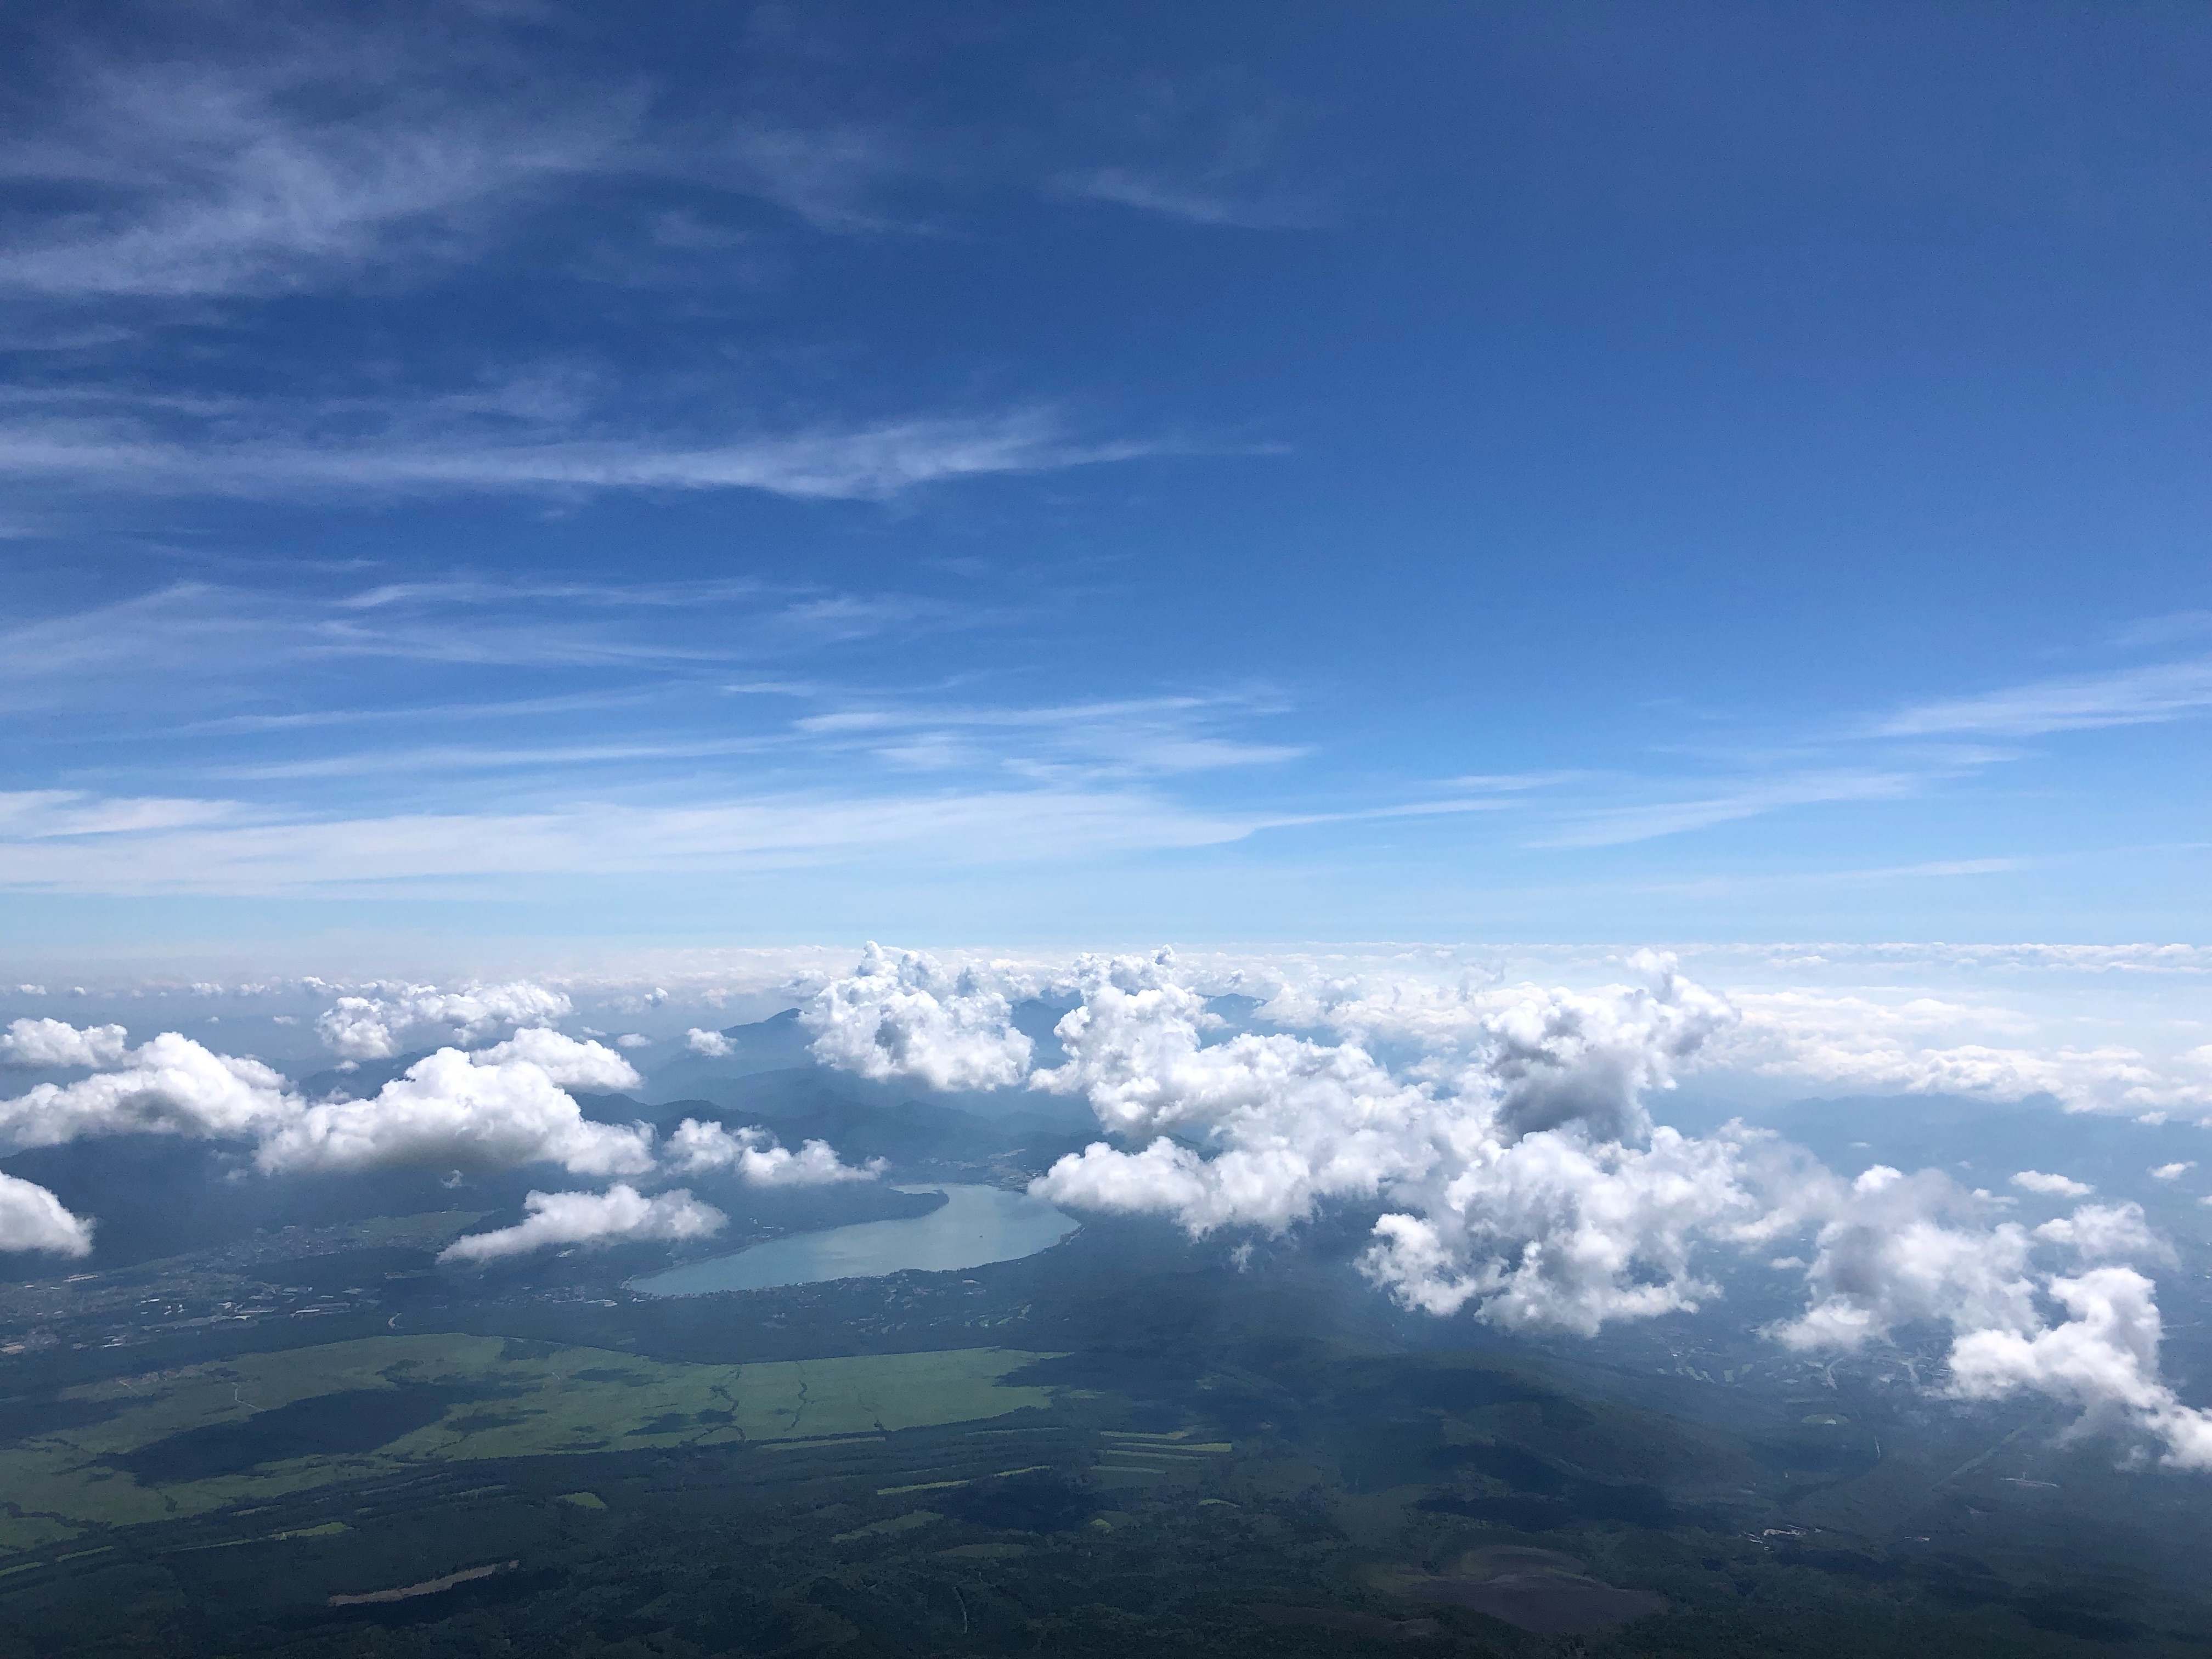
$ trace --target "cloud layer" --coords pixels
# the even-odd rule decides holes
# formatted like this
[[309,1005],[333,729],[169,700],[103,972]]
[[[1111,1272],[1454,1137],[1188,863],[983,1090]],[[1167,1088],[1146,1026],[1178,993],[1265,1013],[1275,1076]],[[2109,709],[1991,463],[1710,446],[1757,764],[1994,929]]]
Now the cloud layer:
[[443,1028],[453,1041],[465,1043],[501,1026],[534,1024],[563,1018],[572,1012],[568,999],[562,994],[527,981],[494,985],[471,985],[450,993],[432,986],[402,986],[369,997],[342,996],[316,1019],[316,1028],[326,1046],[345,1060],[386,1059],[400,1053],[408,1033],[430,1026]]
[[[1789,1348],[1846,1352],[1932,1326],[1949,1333],[1953,1394],[1979,1399],[2029,1389],[2075,1405],[2087,1429],[2128,1428],[2179,1467],[2206,1467],[2205,1417],[2158,1377],[2155,1290],[2144,1268],[2175,1260],[2136,1202],[2094,1202],[2091,1184],[2052,1170],[2020,1170],[2009,1184],[2065,1212],[2032,1224],[1941,1171],[1873,1168],[1851,1179],[1741,1122],[1698,1135],[1654,1121],[1649,1103],[1697,1068],[1937,1089],[1959,1085],[2016,1099],[2069,1079],[2068,1106],[2130,1109],[2194,1099],[2185,1054],[2160,1072],[2129,1051],[2108,1057],[1955,1042],[1962,1028],[2032,1036],[2034,1024],[2001,1007],[1788,989],[1718,994],[1662,954],[1630,953],[1631,981],[1563,988],[1468,971],[1321,974],[1152,955],[1040,962],[939,958],[870,946],[854,972],[818,977],[799,1011],[817,1059],[861,1075],[945,1089],[1031,1088],[1085,1100],[1104,1133],[1033,1183],[1038,1195],[1077,1207],[1166,1216],[1194,1235],[1246,1228],[1279,1233],[1328,1211],[1364,1210],[1374,1231],[1361,1270],[1405,1306],[1521,1329],[1594,1333],[1610,1322],[1705,1307],[1719,1295],[1715,1262],[1745,1256],[1802,1274],[1802,1308],[1768,1333]],[[16,1147],[139,1132],[234,1142],[262,1174],[552,1166],[611,1182],[604,1192],[538,1193],[524,1222],[457,1247],[456,1261],[621,1239],[702,1237],[721,1215],[665,1181],[705,1178],[783,1188],[875,1179],[819,1139],[787,1149],[759,1130],[688,1118],[662,1140],[647,1124],[596,1121],[571,1093],[635,1090],[642,1080],[617,1048],[555,1029],[575,1007],[569,988],[520,981],[331,988],[315,1032],[357,1062],[396,1054],[417,1030],[454,1038],[359,1098],[308,1099],[268,1065],[166,1031],[133,1047],[124,1027],[22,1018],[0,1036],[0,1060],[64,1073],[0,1104],[0,1137]],[[5,1249],[82,1254],[91,1224],[21,1181],[2,1189]],[[1060,1006],[1054,1065],[1016,1024],[1018,1005],[1042,997]],[[2098,957],[2106,970],[2167,971],[2154,951]],[[637,1012],[669,1001],[659,986],[615,1000]],[[696,1027],[686,1051],[710,1056],[728,1041]],[[1965,1049],[2016,1061],[1966,1067]],[[2179,1182],[2186,1161],[2153,1173]]]
[[[726,1175],[753,1187],[794,1187],[875,1179],[883,1165],[850,1166],[823,1140],[809,1140],[795,1152],[762,1131],[685,1120],[661,1148],[650,1124],[602,1122],[586,1116],[570,1089],[604,1092],[637,1089],[643,1079],[616,1049],[539,1024],[523,1024],[503,1041],[476,1050],[441,1047],[365,1097],[309,1101],[262,1061],[220,1054],[173,1031],[130,1048],[122,1026],[77,1027],[47,1019],[15,1021],[3,1039],[5,1057],[21,1065],[111,1067],[66,1084],[42,1083],[0,1105],[0,1147],[23,1148],[124,1133],[165,1133],[251,1145],[253,1166],[265,1176],[359,1173],[383,1170],[485,1170],[550,1163],[582,1176],[656,1176],[672,1172]],[[527,981],[453,991],[411,985],[395,995],[340,997],[317,1023],[320,1036],[342,1053],[388,1054],[406,1031],[425,1024],[477,1034],[570,1006],[564,994]],[[720,1212],[666,1194],[640,1200],[635,1188],[619,1181],[605,1194],[555,1194],[521,1226],[461,1254],[504,1254],[590,1237],[689,1237]],[[0,1249],[83,1252],[90,1230],[43,1189],[9,1177]]]
[[[1335,1205],[1379,1210],[1363,1270],[1401,1304],[1441,1316],[1464,1311],[1507,1328],[1594,1333],[1607,1322],[1701,1307],[1719,1295],[1701,1260],[1810,1242],[1803,1312],[1771,1334],[1795,1348],[1850,1350],[1919,1323],[1948,1327],[1961,1398],[2030,1387],[2077,1405],[2091,1425],[2124,1424],[2154,1439],[2174,1466],[2212,1469],[2212,1417],[2183,1405],[2155,1376],[2155,1316],[2149,1282],[2111,1259],[2161,1255],[2137,1206],[2089,1206],[2033,1231],[2002,1217],[2002,1202],[1930,1170],[1910,1176],[1880,1165],[1848,1182],[1769,1134],[1736,1124],[1706,1137],[1652,1125],[1644,1097],[1745,1024],[1743,1012],[1648,952],[1630,959],[1644,982],[1592,991],[1475,984],[1401,995],[1279,991],[1261,1014],[1393,1039],[1412,1057],[1394,1068],[1358,1040],[1328,1042],[1294,1030],[1231,1031],[1172,956],[1080,958],[1055,978],[947,969],[872,948],[856,974],[823,988],[805,1016],[825,1033],[892,1031],[890,1041],[827,1042],[821,1057],[875,1075],[1006,1079],[1025,1054],[1000,1006],[1038,988],[1076,1000],[1054,1031],[1068,1059],[1028,1073],[1026,1086],[1083,1096],[1109,1136],[1058,1162],[1030,1190],[1075,1207],[1166,1215],[1195,1235],[1243,1226],[1279,1232]],[[2045,1196],[2081,1197],[2086,1184],[2026,1170],[2018,1183]],[[2070,1278],[2046,1263],[2054,1252],[2094,1266]]]

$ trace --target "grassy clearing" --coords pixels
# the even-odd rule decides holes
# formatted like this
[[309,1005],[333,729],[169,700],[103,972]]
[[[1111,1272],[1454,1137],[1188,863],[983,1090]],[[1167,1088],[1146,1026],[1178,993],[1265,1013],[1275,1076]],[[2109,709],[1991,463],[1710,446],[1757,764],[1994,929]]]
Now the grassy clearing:
[[[788,1443],[994,1418],[1050,1402],[1048,1389],[1004,1386],[1000,1379],[1042,1357],[1024,1352],[982,1349],[722,1366],[659,1362],[616,1352],[455,1335],[393,1336],[258,1355],[74,1389],[66,1396],[117,1406],[109,1419],[46,1436],[0,1452],[0,1486],[14,1511],[0,1518],[0,1549],[26,1549],[71,1534],[70,1522],[137,1523],[191,1515],[427,1462],[742,1443]],[[334,1397],[374,1404],[400,1395],[413,1409],[391,1416],[398,1437],[371,1446],[358,1431],[362,1409]],[[291,1455],[267,1463],[252,1461],[271,1449]],[[160,1479],[165,1469],[190,1470],[192,1478]]]
[[1192,1431],[1183,1430],[1170,1433],[1145,1433],[1130,1431],[1101,1431],[1097,1472],[1102,1485],[1110,1488],[1161,1482],[1188,1481],[1193,1474],[1233,1451],[1233,1443],[1191,1439]]
[[895,1534],[931,1524],[944,1518],[939,1512],[926,1510],[919,1510],[832,1535],[832,1542],[848,1541],[866,1536]]
[[0,1513],[0,1553],[16,1553],[70,1540],[80,1536],[81,1529],[42,1516],[17,1516]]

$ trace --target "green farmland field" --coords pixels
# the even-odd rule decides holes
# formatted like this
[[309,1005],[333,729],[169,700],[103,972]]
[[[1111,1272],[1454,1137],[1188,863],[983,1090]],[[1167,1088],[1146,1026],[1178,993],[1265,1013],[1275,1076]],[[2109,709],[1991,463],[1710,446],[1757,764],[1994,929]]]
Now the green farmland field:
[[1005,1376],[1044,1356],[1005,1349],[972,1349],[724,1366],[655,1361],[612,1351],[457,1335],[383,1337],[253,1356],[67,1390],[73,1423],[0,1450],[0,1548],[28,1548],[69,1535],[76,1523],[124,1524],[175,1518],[428,1462],[853,1436],[997,1417],[1050,1402],[1048,1389],[1005,1385]]

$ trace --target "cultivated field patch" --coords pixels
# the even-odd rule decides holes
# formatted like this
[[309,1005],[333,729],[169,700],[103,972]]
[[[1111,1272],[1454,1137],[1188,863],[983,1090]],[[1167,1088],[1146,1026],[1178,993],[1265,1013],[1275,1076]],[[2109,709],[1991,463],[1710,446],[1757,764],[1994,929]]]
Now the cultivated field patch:
[[658,1361],[607,1350],[459,1335],[382,1337],[253,1356],[73,1389],[61,1397],[85,1407],[70,1423],[0,1450],[0,1486],[12,1515],[0,1546],[47,1541],[73,1522],[125,1524],[173,1518],[428,1462],[752,1443],[776,1444],[994,1418],[1051,1401],[1048,1389],[1006,1385],[1001,1379],[1044,1356],[1007,1349],[970,1349],[722,1366]]

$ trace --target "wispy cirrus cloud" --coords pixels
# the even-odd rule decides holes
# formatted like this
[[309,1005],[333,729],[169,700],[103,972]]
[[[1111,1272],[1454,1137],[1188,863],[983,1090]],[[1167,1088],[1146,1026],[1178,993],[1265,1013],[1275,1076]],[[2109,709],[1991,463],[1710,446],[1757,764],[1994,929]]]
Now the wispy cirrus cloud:
[[173,798],[99,798],[77,790],[48,789],[0,793],[0,840],[40,841],[59,838],[140,835],[221,823],[243,816],[236,804],[224,801]]
[[1061,782],[1270,765],[1296,760],[1310,752],[1305,744],[1259,742],[1224,735],[1219,729],[1227,720],[1283,711],[1278,699],[1214,694],[1175,696],[1040,705],[951,705],[927,702],[880,702],[804,716],[794,724],[798,732],[864,750],[892,764],[916,771],[946,771],[980,766],[998,766],[1034,781]]
[[1862,886],[1886,886],[1901,881],[1935,880],[2003,874],[2030,867],[2032,860],[2014,856],[1935,860],[1907,865],[1710,877],[1682,881],[1644,884],[1639,890],[1671,895],[1721,897],[1746,892]]
[[1182,447],[1162,441],[1079,438],[1053,412],[1029,408],[972,416],[928,416],[782,434],[645,433],[596,422],[541,420],[489,425],[431,399],[416,407],[397,404],[365,428],[358,410],[319,435],[299,436],[319,424],[319,411],[271,404],[198,422],[141,406],[92,413],[45,411],[0,419],[0,477],[21,483],[141,495],[267,499],[480,495],[572,495],[608,491],[684,492],[750,490],[802,500],[884,500],[924,485],[979,477],[1037,473],[1165,454]]
[[52,52],[44,100],[26,100],[0,176],[66,196],[64,207],[23,206],[0,253],[0,292],[68,302],[252,299],[323,289],[368,289],[424,279],[473,259],[582,192],[641,183],[685,189],[703,203],[748,199],[783,210],[817,232],[883,232],[904,223],[875,200],[883,182],[916,172],[923,149],[912,137],[842,119],[799,120],[759,107],[670,108],[667,88],[641,75],[530,51],[496,15],[440,14],[434,35],[401,14],[342,23],[305,8],[276,5],[226,21],[218,9],[196,8],[191,30],[158,13],[143,14],[134,48]]
[[[848,234],[920,228],[912,213],[884,205],[885,185],[943,175],[942,142],[822,109],[784,108],[772,73],[692,85],[518,41],[511,17],[439,15],[434,46],[404,11],[343,21],[284,5],[178,19],[145,11],[134,47],[47,52],[0,169],[7,212],[0,221],[0,299],[40,319],[24,335],[128,346],[179,319],[246,328],[270,301],[330,295],[379,301],[456,274],[482,276],[532,240],[529,282],[608,281],[586,252],[621,248],[613,264],[690,259],[701,281],[737,282],[721,250],[747,233],[710,234],[708,221],[766,203],[815,231]],[[756,491],[800,501],[884,501],[933,483],[1036,474],[1190,450],[1186,440],[1091,433],[1039,402],[948,410],[921,392],[902,413],[875,399],[842,414],[811,385],[803,417],[764,417],[774,387],[739,401],[710,375],[537,370],[456,391],[439,349],[400,328],[396,357],[350,374],[325,358],[309,379],[375,390],[313,401],[260,391],[218,397],[221,370],[166,390],[144,351],[123,353],[134,372],[107,388],[82,375],[9,393],[0,424],[0,470],[24,533],[50,531],[118,498],[356,503],[422,497]],[[654,397],[673,398],[682,413],[646,410]]]
[[106,605],[66,611],[0,630],[0,708],[65,710],[98,707],[140,708],[149,680],[165,681],[167,706],[177,713],[254,691],[267,678],[313,659],[377,658],[489,665],[544,665],[636,669],[684,660],[726,660],[727,653],[702,653],[678,642],[641,638],[605,626],[555,617],[473,627],[417,614],[374,629],[349,620],[311,595],[183,581]]
[[[24,707],[125,696],[149,677],[190,673],[198,697],[304,663],[413,661],[466,666],[679,672],[874,638],[975,625],[991,619],[985,608],[921,595],[823,593],[712,580],[649,585],[637,596],[614,584],[514,584],[502,602],[488,585],[429,581],[390,585],[362,596],[175,581],[122,600],[0,628],[0,706]],[[201,731],[242,732],[410,718],[404,708],[236,714]],[[487,702],[467,705],[478,714],[551,715],[608,706],[602,693]],[[689,630],[672,629],[660,613],[678,612]],[[492,617],[461,613],[480,604],[497,607]],[[635,699],[648,690],[635,684],[620,695]]]
[[1312,229],[1328,224],[1334,216],[1329,204],[1285,157],[1298,123],[1291,109],[1234,73],[1176,79],[1156,76],[1079,105],[1075,114],[1091,129],[1091,143],[1116,154],[1115,160],[1063,169],[1050,181],[1056,192],[1194,225],[1264,230]]
[[209,770],[210,775],[240,781],[266,781],[440,773],[473,773],[536,769],[562,769],[594,765],[720,758],[759,753],[779,745],[773,737],[726,737],[691,740],[628,741],[521,746],[446,745],[328,754],[305,759],[217,767]]
[[2021,737],[2180,719],[2212,709],[2212,656],[2091,674],[2033,681],[1968,696],[1933,701],[1909,707],[1874,725],[1869,735],[1887,738],[1961,734]]
[[456,720],[526,720],[549,714],[563,715],[637,706],[648,702],[656,693],[649,687],[634,690],[604,693],[580,693],[538,698],[430,704],[404,704],[379,708],[328,708],[276,713],[234,714],[203,720],[177,729],[181,735],[216,736],[299,732],[363,725],[393,724],[439,724]]
[[[1308,752],[1301,744],[1258,744],[1207,732],[1207,724],[1245,712],[1237,700],[1164,696],[1154,700],[1054,708],[870,708],[814,714],[756,732],[620,734],[591,744],[447,744],[343,752],[212,768],[205,775],[243,781],[444,775],[725,759],[746,754],[774,754],[780,766],[826,763],[850,776],[855,761],[875,761],[894,775],[959,775],[1052,785],[1086,785],[1295,762]],[[1334,823],[1346,814],[1278,816],[1275,823]],[[1387,807],[1387,811],[1434,811],[1425,807]]]
[[769,585],[755,579],[726,579],[627,584],[564,581],[526,581],[457,578],[386,583],[335,601],[339,610],[364,611],[419,604],[499,605],[520,602],[550,601],[628,608],[668,609],[734,600],[762,594]]
[[1132,720],[1147,721],[1187,716],[1219,704],[1219,701],[1194,695],[1023,707],[881,704],[847,708],[802,718],[797,724],[805,731],[826,733],[865,732],[902,730],[917,726],[1029,728],[1083,726]]
[[1209,170],[1189,178],[1127,167],[1106,167],[1061,173],[1054,182],[1066,194],[1200,225],[1255,229],[1311,229],[1327,223],[1329,216],[1315,204],[1291,195],[1254,192],[1249,179]]
[[[525,877],[731,872],[832,865],[893,856],[941,867],[972,867],[1219,844],[1241,839],[1280,818],[1202,811],[1137,791],[1036,788],[872,795],[790,793],[660,806],[589,802],[534,812],[455,811],[332,818],[249,810],[224,802],[191,803],[207,821],[196,825],[9,838],[0,830],[0,888],[70,892],[269,894]],[[50,815],[69,811],[92,825],[109,804],[82,797],[39,807]]]
[[[1910,799],[1935,787],[2026,757],[2021,744],[1992,742],[2188,718],[2212,710],[2212,657],[2033,681],[1977,695],[1929,700],[1856,725],[1808,732],[1768,753],[1717,754],[1703,757],[1735,767],[1697,783],[1589,778],[1601,787],[1636,789],[1648,798],[1621,804],[1570,808],[1532,846],[1560,848],[1601,848],[1656,839],[1800,808]],[[1989,860],[1937,861],[1948,873],[1996,868]]]
[[1912,795],[1924,783],[1923,775],[1909,770],[1838,769],[1806,772],[1743,784],[1720,793],[1591,810],[1571,815],[1534,845],[1558,848],[1595,848],[1620,845],[1683,833],[1796,807],[1842,803],[1896,800]]
[[2111,643],[2122,648],[2152,648],[2212,636],[2212,610],[2198,609],[2143,617],[2114,631]]
[[400,41],[310,27],[280,13],[264,19],[260,40],[173,58],[161,53],[67,60],[43,117],[13,147],[4,173],[15,180],[70,187],[70,206],[19,224],[0,257],[0,289],[68,300],[266,295],[337,280],[350,284],[401,265],[443,264],[476,250],[500,219],[520,210],[552,181],[608,167],[640,114],[635,94],[575,100],[555,88],[465,96]]

